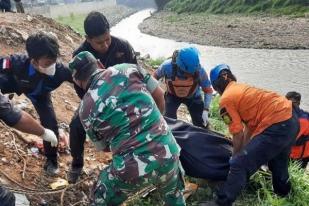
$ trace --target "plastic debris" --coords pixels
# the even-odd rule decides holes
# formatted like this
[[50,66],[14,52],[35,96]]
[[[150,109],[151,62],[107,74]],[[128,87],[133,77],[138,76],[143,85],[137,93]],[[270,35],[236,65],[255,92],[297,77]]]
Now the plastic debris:
[[15,204],[15,206],[30,206],[30,203],[26,196],[23,194],[14,193],[16,199]]
[[8,163],[8,160],[4,157],[0,159],[2,160],[1,161],[6,164]]
[[30,150],[32,155],[36,157],[40,156],[39,155],[39,149],[36,147],[31,147]]
[[50,186],[52,189],[58,189],[63,188],[69,185],[68,181],[64,179],[60,178],[57,178],[55,182],[51,183]]

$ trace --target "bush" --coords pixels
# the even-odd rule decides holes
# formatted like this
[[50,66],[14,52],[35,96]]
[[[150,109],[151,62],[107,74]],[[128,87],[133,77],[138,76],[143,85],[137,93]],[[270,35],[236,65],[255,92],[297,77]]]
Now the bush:
[[302,14],[304,15],[309,12],[309,0],[171,0],[165,7],[177,13],[188,12],[198,12],[221,13],[243,13],[262,12],[266,12],[278,14],[292,14],[297,15]]

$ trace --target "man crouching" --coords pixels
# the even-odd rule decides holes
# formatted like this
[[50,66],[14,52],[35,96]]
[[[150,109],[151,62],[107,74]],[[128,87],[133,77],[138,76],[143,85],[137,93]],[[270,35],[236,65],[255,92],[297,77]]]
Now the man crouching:
[[113,155],[112,161],[110,165],[102,171],[96,184],[93,193],[93,205],[119,205],[125,201],[128,197],[139,191],[152,185],[158,188],[164,198],[166,205],[186,205],[183,196],[184,184],[180,167],[179,156],[180,150],[157,105],[162,105],[163,97],[163,91],[159,86],[157,81],[150,76],[144,69],[134,64],[122,64],[116,65],[105,70],[100,69],[100,64],[90,52],[81,52],[68,64],[71,71],[75,83],[87,92],[83,98],[79,109],[79,113],[81,121],[86,132],[90,139],[98,149],[103,151],[110,150]]

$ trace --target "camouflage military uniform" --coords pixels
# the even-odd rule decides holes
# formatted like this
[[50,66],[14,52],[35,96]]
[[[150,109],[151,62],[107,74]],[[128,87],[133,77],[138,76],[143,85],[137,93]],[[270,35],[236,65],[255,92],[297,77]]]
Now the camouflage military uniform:
[[164,200],[167,205],[185,205],[184,199],[182,193],[184,185],[180,169],[179,154],[180,150],[173,136],[155,103],[146,87],[145,83],[151,77],[145,74],[133,64],[121,64],[99,72],[93,76],[89,89],[81,102],[80,111],[80,118],[89,138],[93,141],[97,148],[102,149],[109,148],[113,154],[113,158],[110,166],[102,171],[94,190],[94,205],[118,205],[125,201],[128,197],[146,187],[153,185],[157,187],[164,197]]

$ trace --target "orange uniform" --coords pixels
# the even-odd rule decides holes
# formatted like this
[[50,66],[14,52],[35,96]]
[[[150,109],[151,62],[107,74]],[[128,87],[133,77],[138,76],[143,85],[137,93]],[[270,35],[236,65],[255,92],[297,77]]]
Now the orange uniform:
[[296,143],[292,146],[291,151],[290,157],[293,159],[297,159],[308,158],[309,156],[309,113],[299,109],[297,112],[299,117],[300,129],[296,139]]
[[230,134],[236,134],[244,130],[244,123],[251,133],[251,137],[258,135],[273,124],[287,120],[292,117],[292,103],[284,97],[274,92],[269,91],[253,87],[246,84],[238,83],[233,81],[229,83],[220,99],[220,113],[225,121],[229,126]]
[[297,137],[298,139],[301,136],[309,136],[309,119],[305,118],[299,118],[300,128],[300,130]]

